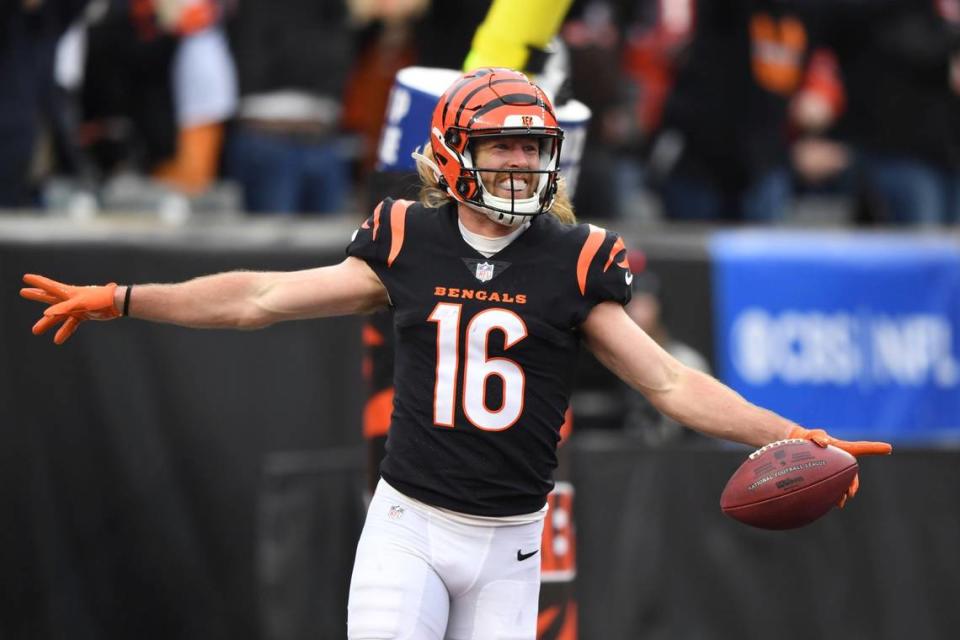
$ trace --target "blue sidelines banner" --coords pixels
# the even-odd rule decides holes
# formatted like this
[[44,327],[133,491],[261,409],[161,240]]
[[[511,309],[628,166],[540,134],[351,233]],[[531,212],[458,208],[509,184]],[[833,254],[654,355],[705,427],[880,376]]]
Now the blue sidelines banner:
[[711,240],[713,268],[718,373],[722,379],[748,399],[809,427],[824,427],[836,436],[852,439],[867,438],[916,443],[960,443],[960,242],[935,237],[885,234],[847,234],[816,232],[739,231],[717,233]]

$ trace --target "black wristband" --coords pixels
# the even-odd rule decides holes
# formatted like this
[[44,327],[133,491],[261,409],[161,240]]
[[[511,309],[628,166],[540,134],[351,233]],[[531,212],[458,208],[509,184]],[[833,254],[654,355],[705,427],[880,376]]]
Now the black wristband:
[[125,317],[129,315],[129,308],[133,284],[127,286],[125,294],[122,312],[122,316]]

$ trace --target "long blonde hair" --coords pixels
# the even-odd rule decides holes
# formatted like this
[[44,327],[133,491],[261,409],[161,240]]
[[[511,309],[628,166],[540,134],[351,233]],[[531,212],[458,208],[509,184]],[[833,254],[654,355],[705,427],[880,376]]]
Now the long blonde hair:
[[[419,197],[421,203],[429,207],[439,207],[445,205],[452,199],[445,189],[441,188],[435,172],[428,162],[416,158],[417,171],[421,181]],[[553,204],[547,213],[551,214],[560,222],[566,224],[576,224],[576,217],[572,203],[567,192],[565,179],[561,175],[558,179],[558,188]],[[428,143],[422,151],[422,155],[431,163],[436,164],[436,160],[432,149]]]

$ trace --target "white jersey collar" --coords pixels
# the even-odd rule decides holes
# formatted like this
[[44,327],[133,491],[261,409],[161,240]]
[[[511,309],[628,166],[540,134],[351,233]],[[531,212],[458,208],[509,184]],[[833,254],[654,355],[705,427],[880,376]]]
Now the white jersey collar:
[[482,255],[488,258],[501,251],[514,241],[518,237],[530,226],[530,220],[523,223],[510,233],[504,236],[492,237],[485,236],[472,232],[465,227],[461,220],[458,219],[458,225],[464,241]]

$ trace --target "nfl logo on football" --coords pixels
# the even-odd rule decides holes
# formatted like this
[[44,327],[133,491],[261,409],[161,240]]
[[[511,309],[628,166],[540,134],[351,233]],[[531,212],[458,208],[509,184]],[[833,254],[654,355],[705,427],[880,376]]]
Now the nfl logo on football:
[[479,281],[484,282],[491,280],[494,272],[494,265],[486,262],[477,264],[475,276]]

